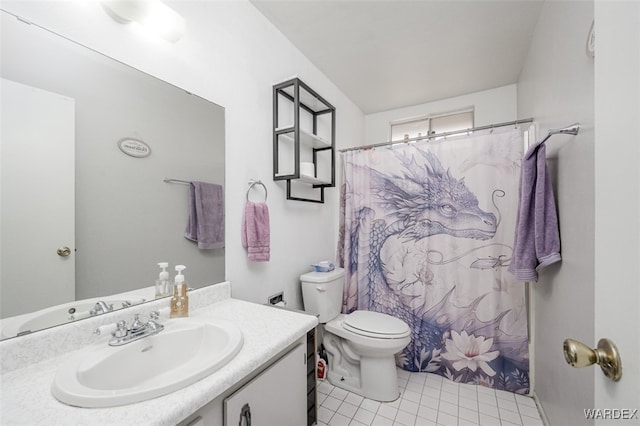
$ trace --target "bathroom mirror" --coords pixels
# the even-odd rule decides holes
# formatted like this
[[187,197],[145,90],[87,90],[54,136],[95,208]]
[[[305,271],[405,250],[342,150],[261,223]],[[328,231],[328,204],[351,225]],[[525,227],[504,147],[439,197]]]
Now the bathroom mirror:
[[[0,316],[4,323],[8,318],[46,310],[53,305],[64,305],[65,311],[60,323],[87,315],[87,303],[69,306],[70,301],[108,299],[116,308],[154,298],[153,287],[159,272],[157,262],[168,262],[170,277],[175,276],[175,264],[186,264],[185,274],[189,287],[197,288],[224,281],[224,249],[200,250],[195,243],[184,237],[189,211],[189,181],[201,181],[224,185],[224,108],[34,25],[25,23],[2,10],[1,14],[2,138],[2,178],[1,182],[2,258],[0,288]],[[20,139],[37,127],[47,120],[38,139],[44,146],[27,145]],[[45,243],[44,236],[64,228],[63,222],[70,219],[72,231]],[[11,126],[17,141],[10,145],[7,135]],[[52,122],[62,129],[62,137],[50,128]],[[61,175],[70,183],[56,186]],[[58,146],[58,139],[65,139],[67,147]],[[40,190],[50,204],[40,201]],[[165,183],[165,178],[178,180]]]

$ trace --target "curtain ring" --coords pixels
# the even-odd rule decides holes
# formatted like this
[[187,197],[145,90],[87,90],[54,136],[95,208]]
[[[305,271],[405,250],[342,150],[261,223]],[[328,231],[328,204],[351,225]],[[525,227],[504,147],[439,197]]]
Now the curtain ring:
[[264,191],[264,202],[268,201],[267,200],[267,195],[268,195],[266,186],[259,180],[254,180],[252,179],[248,181],[249,187],[247,191],[246,196],[247,201],[249,201],[249,194],[251,190],[255,185],[259,185],[263,187]]

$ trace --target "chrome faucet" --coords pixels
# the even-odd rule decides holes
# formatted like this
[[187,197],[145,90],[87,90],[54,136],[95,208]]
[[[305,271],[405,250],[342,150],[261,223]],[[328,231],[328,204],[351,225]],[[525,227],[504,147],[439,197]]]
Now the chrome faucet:
[[158,322],[159,318],[159,311],[152,311],[148,322],[144,323],[139,320],[139,314],[135,314],[133,323],[127,328],[125,320],[119,321],[116,325],[116,330],[112,334],[113,338],[109,342],[109,346],[120,346],[153,335],[157,334],[163,330],[164,326]]
[[113,311],[113,305],[108,305],[103,301],[97,301],[93,309],[90,310],[90,315],[93,316]]

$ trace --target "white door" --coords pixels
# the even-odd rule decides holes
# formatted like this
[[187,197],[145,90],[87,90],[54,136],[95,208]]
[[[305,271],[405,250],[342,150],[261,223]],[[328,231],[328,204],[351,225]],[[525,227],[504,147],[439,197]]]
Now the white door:
[[[75,232],[75,190],[74,185],[75,103],[73,99],[8,80],[2,79],[0,88],[1,108],[1,169],[0,234],[1,239],[0,262],[0,316],[4,318],[75,300],[75,258],[74,254]],[[59,247],[67,247],[71,250],[68,256],[58,255]]]
[[[595,119],[595,233],[596,237],[595,270],[595,338],[610,338],[619,349],[622,363],[622,377],[617,383],[606,379],[599,367],[594,367],[595,397],[594,407],[584,407],[595,409],[597,424],[640,424],[640,161],[640,2],[603,2],[595,1],[595,98],[596,102]],[[583,342],[594,345],[598,342]]]

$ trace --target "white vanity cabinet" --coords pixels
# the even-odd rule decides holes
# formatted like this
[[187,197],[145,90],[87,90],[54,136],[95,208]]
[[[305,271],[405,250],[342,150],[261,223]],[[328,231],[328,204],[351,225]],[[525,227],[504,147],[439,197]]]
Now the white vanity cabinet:
[[307,347],[305,338],[301,339],[287,352],[266,368],[253,377],[238,386],[234,387],[206,405],[179,424],[183,426],[252,426],[302,426],[307,424]]

